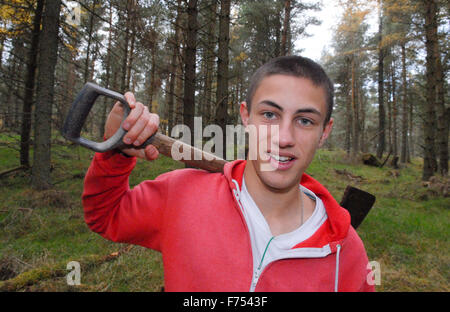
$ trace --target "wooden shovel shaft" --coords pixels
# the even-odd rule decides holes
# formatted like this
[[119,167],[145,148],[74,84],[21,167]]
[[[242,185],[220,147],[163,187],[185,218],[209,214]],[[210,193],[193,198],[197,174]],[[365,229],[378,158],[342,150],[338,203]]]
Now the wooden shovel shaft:
[[[188,166],[206,170],[212,172],[223,172],[223,168],[227,161],[223,159],[177,140],[158,132],[152,139],[152,143],[151,144],[155,146],[161,154],[187,164]],[[179,157],[183,155],[189,156],[186,159]],[[174,155],[174,153],[179,153],[179,155]]]

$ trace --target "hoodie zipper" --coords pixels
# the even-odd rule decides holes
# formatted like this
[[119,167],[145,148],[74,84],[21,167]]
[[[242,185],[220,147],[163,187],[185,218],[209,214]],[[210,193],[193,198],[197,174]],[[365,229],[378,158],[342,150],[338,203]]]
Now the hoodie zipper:
[[335,287],[334,292],[338,292],[338,288],[339,270],[339,265],[340,255],[341,245],[339,244],[337,244],[336,249],[337,247],[336,256],[336,261],[335,278]]
[[236,188],[232,188],[233,195],[234,195],[235,202],[236,202],[239,208],[240,212],[240,216],[247,233],[248,243],[248,244],[250,248],[250,255],[252,272],[251,277],[251,285],[253,282],[253,254],[251,241],[250,232],[244,215],[244,211],[242,205],[240,201],[240,189],[238,183],[233,178],[232,181],[235,184]]
[[[260,276],[261,276],[261,268],[264,261],[265,256],[270,244],[273,240],[275,237],[274,235],[268,242],[265,249],[261,259],[258,267],[254,273],[253,275],[252,282],[250,290],[250,292],[254,292],[255,289]],[[274,262],[273,260],[271,263]],[[266,265],[265,269],[267,267]]]
[[[266,253],[270,244],[275,237],[272,237],[267,244],[263,255],[259,265],[256,271],[253,271],[250,289],[249,292],[254,292],[256,288],[258,282],[263,273],[274,263],[280,260],[287,259],[293,259],[288,257],[275,259],[271,262],[267,264],[261,272],[261,267]],[[240,188],[238,182],[232,178],[232,182],[234,183],[236,188],[232,188],[235,199],[241,211],[241,217],[243,221],[249,237],[251,253],[252,256],[252,250],[250,233],[248,227],[247,222],[244,215],[244,210],[241,202],[240,201]],[[339,265],[339,261],[341,246],[339,243],[335,246],[336,248],[336,259],[335,280],[334,291],[337,292],[338,290]],[[332,247],[333,243],[330,243],[322,248],[316,248],[321,249],[328,247],[330,250],[324,254],[318,257],[325,257],[333,253]],[[299,256],[298,258],[303,258]]]

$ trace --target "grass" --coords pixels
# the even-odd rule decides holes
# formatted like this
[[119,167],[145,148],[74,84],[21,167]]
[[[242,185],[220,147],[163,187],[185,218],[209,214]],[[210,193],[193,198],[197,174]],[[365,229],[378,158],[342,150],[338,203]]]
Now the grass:
[[[0,281],[24,272],[52,268],[63,273],[56,276],[30,275],[30,281],[17,290],[40,291],[160,291],[164,285],[161,255],[154,251],[137,246],[122,254],[107,261],[96,261],[88,260],[110,255],[128,246],[109,242],[88,229],[84,222],[81,201],[83,179],[93,153],[81,147],[53,145],[52,156],[54,190],[37,193],[30,188],[30,172],[18,171],[0,179],[1,192],[0,199]],[[320,150],[307,172],[325,185],[337,200],[341,199],[346,185],[352,185],[374,194],[377,200],[369,215],[357,230],[364,243],[370,260],[381,264],[381,285],[377,286],[377,291],[449,291],[449,271],[450,257],[448,249],[450,200],[423,186],[421,180],[421,161],[416,159],[407,167],[397,170],[386,167],[381,169],[349,163],[344,152]],[[146,179],[152,179],[164,172],[182,167],[182,165],[166,157],[161,157],[155,162],[139,161],[130,179],[130,185],[135,185]],[[0,145],[0,171],[17,166],[19,153],[14,148],[17,137],[10,135],[0,134],[0,143],[9,143]],[[67,286],[64,265],[73,260],[82,262],[81,286]],[[335,170],[345,170],[353,175],[342,175]]]

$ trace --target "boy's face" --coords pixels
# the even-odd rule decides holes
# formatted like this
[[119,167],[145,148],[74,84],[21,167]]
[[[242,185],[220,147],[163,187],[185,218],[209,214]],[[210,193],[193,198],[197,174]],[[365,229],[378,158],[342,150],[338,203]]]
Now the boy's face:
[[[302,175],[310,164],[317,150],[325,141],[331,131],[333,123],[332,119],[324,126],[327,111],[326,96],[324,89],[316,86],[308,79],[285,75],[273,75],[263,78],[253,97],[249,114],[246,102],[241,103],[240,112],[244,126],[255,126],[257,134],[256,145],[250,144],[251,149],[257,147],[257,157],[249,159],[259,179],[265,186],[277,191],[286,191],[298,185]],[[277,126],[279,131],[273,131],[271,126]]]

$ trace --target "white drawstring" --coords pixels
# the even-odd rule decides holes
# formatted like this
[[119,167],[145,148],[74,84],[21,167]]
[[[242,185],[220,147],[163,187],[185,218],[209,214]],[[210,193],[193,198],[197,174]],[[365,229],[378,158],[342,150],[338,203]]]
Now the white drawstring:
[[[340,257],[341,245],[339,244],[335,247],[337,247],[336,257],[336,261],[335,280],[335,287],[334,291],[337,292],[338,292],[338,287],[339,267],[339,263]],[[240,188],[238,182],[233,179],[232,181],[235,185],[236,187],[237,188],[233,190],[233,193],[242,212],[244,213],[244,210],[240,201]]]
[[240,189],[239,185],[237,181],[233,179],[232,181],[235,185],[236,187],[237,188],[233,190],[233,193],[240,208],[242,213],[244,213],[244,210],[240,201]]
[[334,291],[337,292],[338,292],[338,285],[339,267],[339,261],[341,246],[339,243],[337,246],[336,260],[336,264],[335,281],[335,287]]

